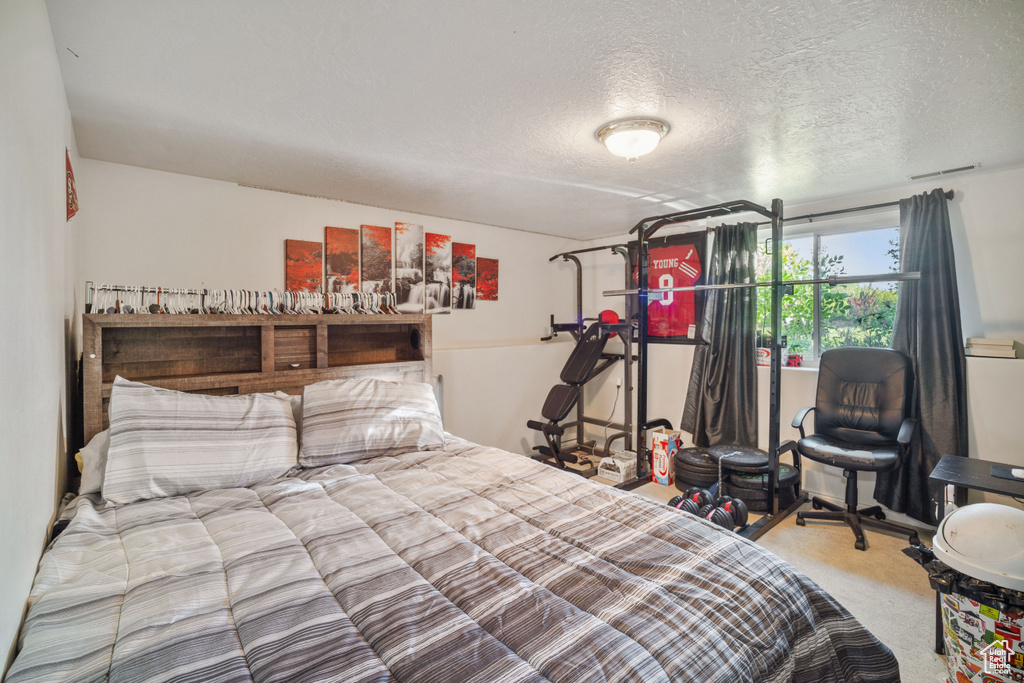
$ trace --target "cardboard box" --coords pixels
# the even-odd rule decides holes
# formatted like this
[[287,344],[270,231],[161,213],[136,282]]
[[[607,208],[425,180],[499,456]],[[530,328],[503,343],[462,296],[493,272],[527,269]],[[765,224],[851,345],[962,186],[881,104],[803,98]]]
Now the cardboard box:
[[679,450],[682,440],[682,433],[678,431],[667,431],[662,428],[651,432],[651,458],[652,480],[663,485],[670,486],[674,484],[674,469],[673,462],[675,453]]
[[599,464],[598,469],[597,476],[619,483],[623,482],[636,477],[636,454],[632,452],[623,452],[614,456],[602,458]]

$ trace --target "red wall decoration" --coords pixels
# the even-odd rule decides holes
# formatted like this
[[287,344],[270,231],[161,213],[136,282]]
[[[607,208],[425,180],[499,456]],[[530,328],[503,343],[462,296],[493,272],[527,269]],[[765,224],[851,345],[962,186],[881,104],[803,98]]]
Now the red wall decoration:
[[475,307],[476,268],[476,256],[475,245],[456,243],[452,242],[452,256],[453,268],[452,279],[453,283],[452,292],[452,303],[454,309],[471,309]]
[[324,291],[328,293],[351,293],[359,290],[359,232],[355,229],[333,227],[327,226],[325,230],[325,276]]
[[392,244],[392,231],[389,227],[362,225],[360,229],[361,237],[361,291],[366,292],[384,293],[393,291]]
[[286,289],[290,291],[320,291],[322,284],[323,258],[323,245],[318,242],[295,240],[285,240],[285,255]]
[[498,301],[498,259],[482,258],[477,258],[477,275],[476,294],[478,299],[482,301]]
[[69,153],[66,147],[66,165],[67,187],[67,216],[66,220],[69,221],[77,212],[79,207],[76,188]]

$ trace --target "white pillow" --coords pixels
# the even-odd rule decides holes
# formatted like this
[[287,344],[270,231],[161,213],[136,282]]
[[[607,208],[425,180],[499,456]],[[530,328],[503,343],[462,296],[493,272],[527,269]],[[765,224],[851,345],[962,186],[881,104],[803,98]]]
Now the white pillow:
[[183,494],[193,491],[246,486],[282,475],[297,463],[297,444],[294,418],[289,401],[267,394],[252,394],[217,396],[179,392],[155,387],[117,377],[114,382],[109,406],[110,443],[102,488],[103,498],[118,503]]
[[300,444],[301,443],[302,413],[303,398],[301,394],[297,395],[293,395],[280,391],[275,391],[273,395],[288,400],[292,409]]
[[109,442],[109,429],[97,433],[79,453],[82,461],[82,470],[79,494],[99,493],[102,486],[104,470],[106,465]]
[[303,437],[299,463],[305,467],[348,463],[374,457],[423,450],[445,449],[443,428],[435,396],[430,384],[393,382],[371,379],[333,380],[306,386],[303,395]]

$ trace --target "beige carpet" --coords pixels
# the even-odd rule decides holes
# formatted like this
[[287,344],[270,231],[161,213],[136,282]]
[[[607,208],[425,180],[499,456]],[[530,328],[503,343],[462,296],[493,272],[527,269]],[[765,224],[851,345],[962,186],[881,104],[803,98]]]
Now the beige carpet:
[[[866,551],[855,550],[852,530],[838,523],[808,521],[805,527],[795,526],[795,514],[782,521],[756,541],[797,568],[826,590],[851,612],[864,626],[893,651],[898,660],[902,681],[935,683],[946,680],[945,658],[933,653],[935,593],[929,588],[925,571],[900,551],[908,545],[906,538],[869,530],[865,531],[868,547]],[[649,483],[635,490],[637,494],[662,502],[680,493],[674,488]],[[921,539],[929,545],[932,533],[921,531]]]

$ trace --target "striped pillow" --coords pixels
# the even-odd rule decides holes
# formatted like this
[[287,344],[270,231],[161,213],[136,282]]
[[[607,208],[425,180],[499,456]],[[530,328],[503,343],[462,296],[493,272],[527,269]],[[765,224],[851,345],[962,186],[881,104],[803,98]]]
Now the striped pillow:
[[431,385],[422,383],[402,383],[371,379],[333,380],[306,386],[303,395],[303,423],[302,446],[298,462],[305,467],[348,463],[369,458],[423,450],[443,449],[445,444],[439,410]]
[[199,490],[242,487],[279,476],[296,465],[298,448],[294,418],[288,401],[268,394],[216,396],[186,393],[159,388],[117,377],[114,382],[109,406],[110,442],[102,490],[103,497],[116,503],[177,495]]

